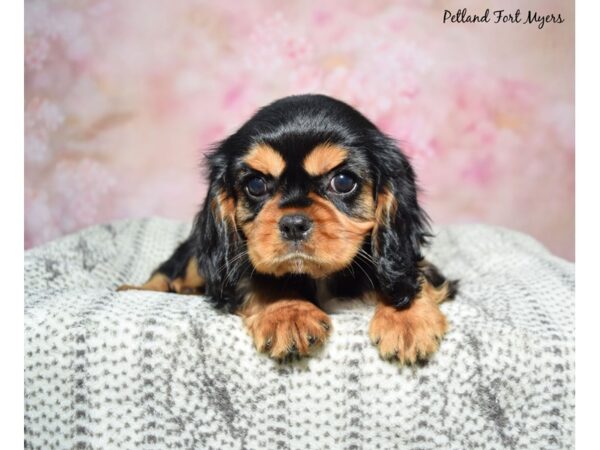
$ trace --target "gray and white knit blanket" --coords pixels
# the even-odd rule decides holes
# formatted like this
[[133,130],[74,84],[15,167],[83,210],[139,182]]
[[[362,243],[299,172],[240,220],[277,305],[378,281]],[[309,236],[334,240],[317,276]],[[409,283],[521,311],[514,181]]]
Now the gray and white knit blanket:
[[405,368],[381,360],[367,337],[371,308],[359,303],[332,307],[333,333],[323,352],[310,359],[283,366],[257,353],[239,318],[216,311],[201,297],[140,291],[114,292],[118,284],[142,282],[188,233],[190,225],[158,219],[119,222],[90,228],[25,253],[25,448],[50,449],[160,449],[183,448],[214,449],[505,449],[545,449],[572,448],[574,443],[574,265],[556,257],[531,238],[516,232],[485,226],[453,226],[439,229],[427,256],[449,276],[461,280],[458,298],[441,306],[452,327],[439,350],[427,364]]

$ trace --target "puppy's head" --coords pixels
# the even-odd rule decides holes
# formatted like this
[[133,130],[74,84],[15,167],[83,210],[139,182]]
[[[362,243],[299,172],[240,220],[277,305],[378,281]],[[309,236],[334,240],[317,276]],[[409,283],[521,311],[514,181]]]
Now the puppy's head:
[[[411,278],[420,257],[419,248],[424,239],[424,216],[417,203],[414,175],[410,166],[395,144],[362,115],[346,104],[325,96],[306,95],[284,98],[262,109],[234,134],[220,144],[209,157],[211,176],[208,198],[197,224],[203,224],[199,244],[201,255],[217,271],[217,264],[228,267],[232,281],[238,281],[244,271],[279,276],[287,274],[304,274],[314,278],[323,278],[349,267],[360,259],[363,268],[368,265],[381,288],[394,289],[392,279]],[[223,276],[216,276],[217,283],[223,282]]]
[[373,188],[367,162],[360,152],[328,140],[310,142],[305,146],[293,148],[292,142],[282,139],[256,142],[238,162],[235,176],[237,185],[236,222],[241,229],[247,241],[248,257],[258,272],[279,276],[288,273],[307,274],[315,278],[321,278],[349,266],[361,247],[364,240],[374,227]]

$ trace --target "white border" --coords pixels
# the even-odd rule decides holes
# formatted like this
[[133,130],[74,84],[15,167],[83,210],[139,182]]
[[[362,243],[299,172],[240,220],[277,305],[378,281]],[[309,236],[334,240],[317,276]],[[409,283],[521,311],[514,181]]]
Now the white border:
[[24,405],[23,362],[24,351],[23,300],[24,194],[24,149],[24,41],[23,36],[24,20],[23,15],[24,7],[21,2],[2,2],[0,30],[2,35],[0,41],[0,54],[2,58],[0,102],[0,118],[2,142],[2,160],[0,164],[2,227],[0,235],[2,291],[2,310],[0,327],[2,348],[2,368],[0,372],[0,394],[2,409],[0,443],[1,448],[22,448],[24,436],[23,426]]
[[600,149],[600,116],[598,112],[600,105],[599,85],[600,81],[599,47],[600,37],[599,29],[600,9],[597,2],[587,2],[577,1],[576,6],[576,276],[576,355],[576,448],[591,448],[598,443],[599,424],[598,397],[600,383],[599,370],[599,349],[600,337],[595,334],[600,332],[600,291],[598,287],[599,280],[600,220],[600,187],[598,181],[600,177],[599,155]]

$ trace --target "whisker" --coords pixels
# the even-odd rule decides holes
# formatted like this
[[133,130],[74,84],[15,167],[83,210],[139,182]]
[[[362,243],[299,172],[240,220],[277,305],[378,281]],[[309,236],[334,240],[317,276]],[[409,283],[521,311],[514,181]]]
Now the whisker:
[[248,252],[249,251],[245,250],[232,258],[231,260],[226,260],[226,262],[218,269],[217,274],[219,274],[229,266],[238,260],[242,258],[247,255],[248,255]]
[[361,256],[366,259],[366,260],[374,265],[376,265],[376,262],[371,255],[370,255],[365,251],[363,249],[359,249],[357,256]]
[[369,281],[373,288],[374,290],[375,288],[374,284],[371,278],[365,270],[361,265],[359,261],[357,260],[354,261],[358,264],[357,265],[365,275]]
[[247,262],[244,260],[239,260],[239,258],[237,262],[236,262],[228,273],[224,280],[224,284],[226,284],[227,281],[232,275],[234,273],[242,267]]
[[238,261],[227,274],[225,278],[221,284],[221,288],[220,295],[222,297],[225,285],[226,285],[228,280],[231,276],[234,273],[238,270],[243,267],[243,265],[249,263],[245,260],[238,260]]
[[356,277],[354,270],[352,266],[352,263],[351,263],[342,270],[349,270],[354,278]]

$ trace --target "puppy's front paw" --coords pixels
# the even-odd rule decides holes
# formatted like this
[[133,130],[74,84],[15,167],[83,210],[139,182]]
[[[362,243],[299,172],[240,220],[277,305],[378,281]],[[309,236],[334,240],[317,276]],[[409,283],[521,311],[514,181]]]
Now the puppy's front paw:
[[259,312],[245,318],[245,322],[258,350],[266,353],[271,357],[280,361],[299,358],[308,355],[323,344],[329,335],[331,328],[331,321],[327,314],[308,301],[294,300],[284,300],[275,302],[267,306]]
[[369,335],[372,342],[378,346],[379,353],[384,359],[397,360],[403,364],[412,364],[419,360],[425,359],[437,350],[439,346],[439,342],[447,330],[447,322],[437,303],[421,295],[406,309],[400,310],[394,307],[380,303],[377,307],[369,328]]

